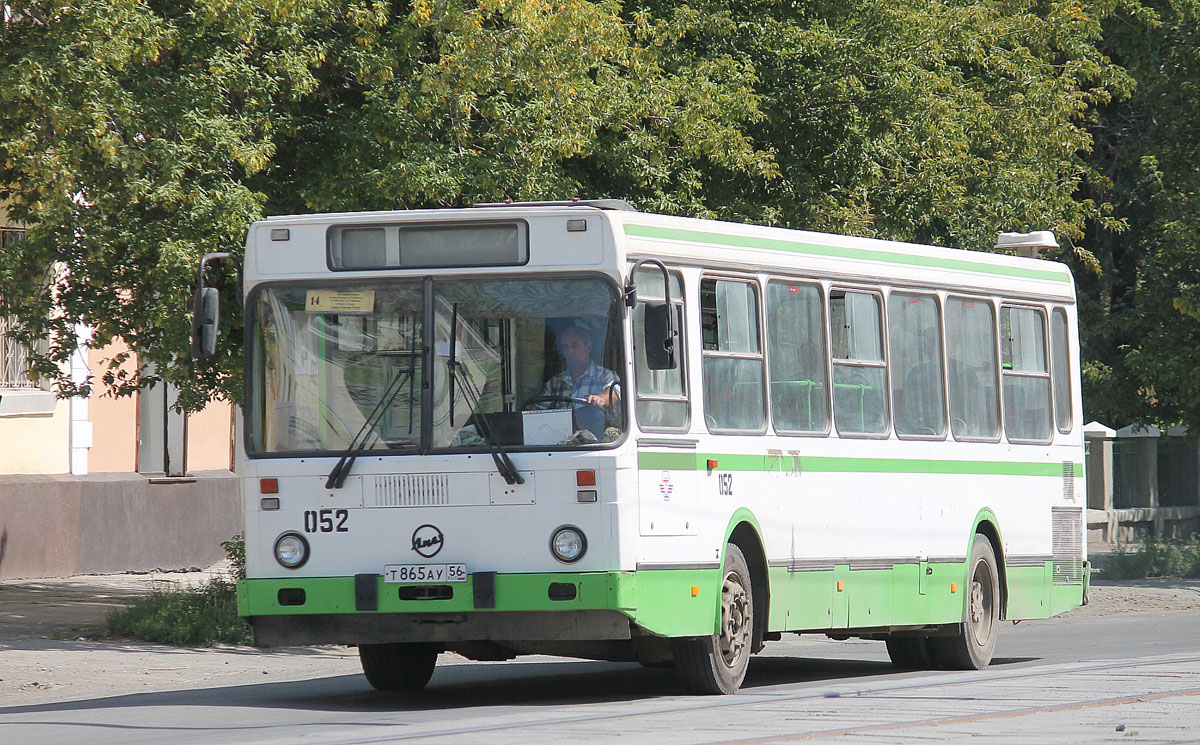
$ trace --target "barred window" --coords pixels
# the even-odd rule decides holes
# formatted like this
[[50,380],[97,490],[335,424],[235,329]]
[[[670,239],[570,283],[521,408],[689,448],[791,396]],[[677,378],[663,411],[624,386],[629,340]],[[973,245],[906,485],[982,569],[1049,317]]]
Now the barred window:
[[26,233],[25,229],[7,228],[0,228],[0,247],[7,247],[25,239]]
[[37,382],[32,381],[26,376],[29,366],[29,349],[8,337],[8,332],[14,321],[11,317],[0,317],[0,388],[27,388],[31,389],[38,388]]

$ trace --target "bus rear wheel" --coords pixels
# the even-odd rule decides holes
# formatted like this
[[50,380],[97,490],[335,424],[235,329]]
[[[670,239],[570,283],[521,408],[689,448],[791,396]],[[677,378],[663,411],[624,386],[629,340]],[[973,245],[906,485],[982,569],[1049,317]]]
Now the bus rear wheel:
[[976,534],[972,547],[962,623],[958,624],[955,635],[943,637],[932,637],[928,639],[929,650],[934,660],[941,668],[962,670],[978,670],[987,667],[993,656],[999,623],[999,585],[996,557],[989,541],[983,534]]
[[726,548],[721,593],[721,612],[719,633],[706,637],[672,639],[672,649],[676,667],[686,688],[691,692],[703,694],[735,694],[743,681],[751,654],[754,622],[753,592],[748,564],[740,548],[734,544],[727,544]]
[[421,643],[385,643],[381,644],[362,644],[358,646],[361,666],[370,685],[377,690],[415,692],[424,689],[431,677],[440,651],[436,645]]

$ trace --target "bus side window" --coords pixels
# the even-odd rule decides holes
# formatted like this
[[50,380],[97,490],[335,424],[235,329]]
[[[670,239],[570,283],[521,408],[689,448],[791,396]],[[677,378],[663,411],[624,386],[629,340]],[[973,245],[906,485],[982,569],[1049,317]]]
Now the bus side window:
[[770,361],[770,392],[772,417],[776,432],[787,434],[827,432],[829,425],[829,395],[826,353],[825,323],[821,288],[815,285],[778,281],[768,283],[766,308]]
[[662,273],[657,269],[648,267],[639,270],[636,279],[639,301],[632,314],[635,366],[636,398],[635,410],[639,426],[645,430],[677,430],[689,428],[690,408],[687,393],[683,294],[679,274],[670,274],[672,303],[675,307],[677,339],[676,344],[676,358],[678,363],[674,369],[650,370],[646,360],[644,330],[645,300],[664,300]]
[[1066,433],[1072,431],[1071,380],[1071,373],[1069,347],[1068,324],[1066,313],[1063,308],[1055,307],[1052,314],[1051,337],[1052,376],[1055,419],[1059,432]]
[[883,355],[882,313],[878,294],[874,292],[835,290],[830,293],[830,318],[834,389],[833,394],[835,424],[839,434],[882,434],[887,432],[888,424],[886,394],[886,366]]
[[1040,309],[1004,306],[1000,317],[1005,429],[1010,440],[1033,441],[1043,442],[1051,438],[1051,404],[1050,375],[1046,357],[1045,320]]
[[994,440],[999,437],[1000,429],[997,376],[995,316],[991,303],[982,299],[951,297],[946,301],[946,339],[948,362],[948,382],[951,423],[951,431],[956,439]]
[[898,437],[944,438],[946,430],[940,310],[936,296],[897,292],[891,292],[888,302],[888,321],[894,427]]
[[710,431],[760,432],[765,424],[763,356],[758,325],[758,302],[756,285],[748,281],[705,279],[701,282],[701,317],[703,336],[703,362],[702,371],[706,422]]

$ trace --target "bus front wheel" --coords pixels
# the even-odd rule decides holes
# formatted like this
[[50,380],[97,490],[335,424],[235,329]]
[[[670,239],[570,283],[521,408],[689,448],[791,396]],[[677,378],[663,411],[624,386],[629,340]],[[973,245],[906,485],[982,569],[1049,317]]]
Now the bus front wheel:
[[358,648],[362,669],[370,685],[379,691],[403,691],[414,692],[422,690],[431,678],[440,649],[434,645],[422,643],[384,643],[380,644],[360,644]]
[[672,639],[672,649],[676,667],[686,688],[691,692],[705,694],[735,694],[744,679],[752,649],[754,621],[753,593],[748,563],[739,547],[731,543],[726,546],[721,593],[721,612],[719,633],[706,637]]
[[976,534],[972,547],[962,622],[958,626],[955,634],[947,637],[932,637],[928,639],[929,651],[937,664],[945,669],[973,670],[983,669],[990,663],[995,647],[999,622],[1000,593],[996,557],[989,541],[983,534]]

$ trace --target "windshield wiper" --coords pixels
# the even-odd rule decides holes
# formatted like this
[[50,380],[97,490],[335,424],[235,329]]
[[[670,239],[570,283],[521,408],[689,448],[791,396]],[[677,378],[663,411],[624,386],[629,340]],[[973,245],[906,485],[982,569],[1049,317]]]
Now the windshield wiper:
[[[493,435],[486,416],[481,410],[479,393],[466,373],[465,367],[456,357],[458,316],[457,303],[453,303],[452,310],[451,338],[447,363],[450,380],[450,422],[453,427],[453,397],[456,384],[460,386],[472,413],[476,414],[476,428],[487,444],[498,471],[509,485],[525,483],[524,479],[517,470],[508,453]],[[463,375],[457,375],[459,368],[463,368]]]
[[375,428],[406,383],[413,377],[411,365],[409,369],[400,368],[390,382],[377,404],[368,415],[364,423],[330,473],[325,484],[325,489],[338,489],[342,488],[355,460],[366,448],[369,441],[376,433]]

